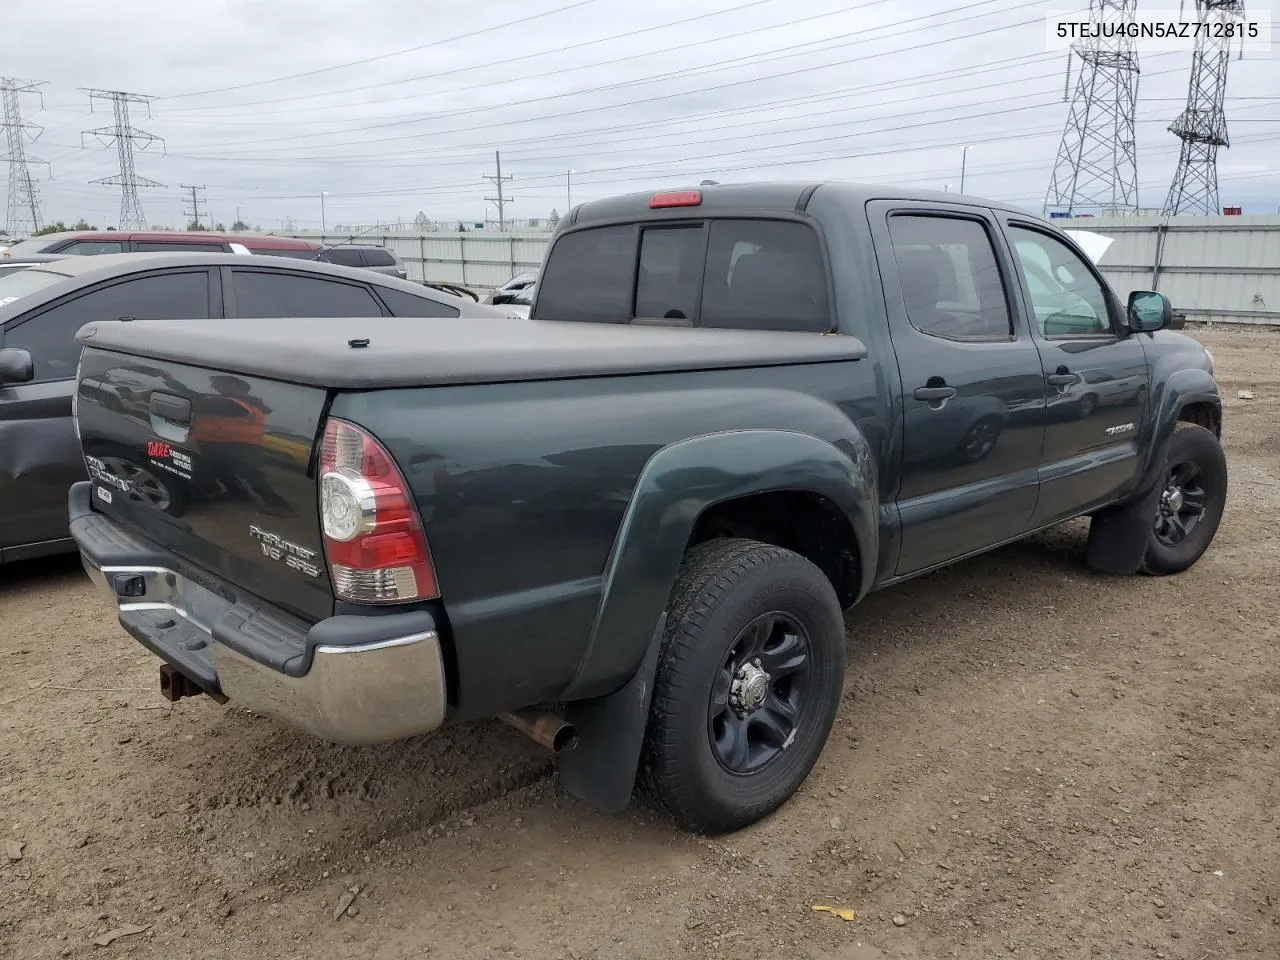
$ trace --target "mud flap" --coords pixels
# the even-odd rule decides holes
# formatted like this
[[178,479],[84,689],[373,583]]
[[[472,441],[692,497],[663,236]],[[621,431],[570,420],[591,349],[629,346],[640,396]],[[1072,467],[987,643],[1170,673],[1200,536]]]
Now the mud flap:
[[566,720],[574,726],[579,736],[578,747],[562,756],[560,763],[560,781],[570,795],[596,808],[619,813],[629,805],[633,792],[645,733],[659,653],[665,631],[666,615],[664,611],[635,675],[621,688],[607,696],[569,703],[566,709]]
[[1088,567],[1099,572],[1119,574],[1135,574],[1142,567],[1162,489],[1157,482],[1147,494],[1127,504],[1100,511],[1091,520],[1085,561]]

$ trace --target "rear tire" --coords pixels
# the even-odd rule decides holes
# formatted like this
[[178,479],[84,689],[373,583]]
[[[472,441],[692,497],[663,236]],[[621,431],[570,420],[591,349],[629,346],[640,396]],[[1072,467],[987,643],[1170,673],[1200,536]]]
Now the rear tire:
[[745,827],[779,808],[805,780],[825,745],[841,697],[845,659],[845,634],[841,605],[829,580],[815,565],[797,553],[775,546],[743,539],[717,539],[692,547],[685,556],[673,591],[656,678],[641,768],[641,788],[686,829],[701,833],[721,833]]
[[1209,430],[1193,423],[1179,423],[1170,444],[1159,505],[1148,534],[1148,542],[1142,565],[1143,572],[1156,575],[1168,575],[1184,571],[1198,561],[1212,543],[1224,511],[1228,484],[1228,473],[1226,460],[1217,437]]

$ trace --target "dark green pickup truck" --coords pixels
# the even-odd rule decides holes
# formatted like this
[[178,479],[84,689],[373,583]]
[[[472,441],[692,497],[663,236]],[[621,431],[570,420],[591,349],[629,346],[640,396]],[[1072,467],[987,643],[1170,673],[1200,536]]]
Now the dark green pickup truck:
[[499,715],[561,753],[561,777],[570,793],[605,809],[626,807],[638,782],[688,829],[724,832],[775,810],[801,785],[823,749],[845,682],[845,610],[873,591],[1076,517],[1092,517],[1086,562],[1112,574],[1177,574],[1209,548],[1226,503],[1227,469],[1219,443],[1221,407],[1210,355],[1191,338],[1167,330],[1171,307],[1159,293],[1136,293],[1122,304],[1086,257],[1055,226],[1016,210],[956,196],[836,184],[760,184],[628,196],[582,204],[563,219],[544,263],[531,320],[319,319],[97,322],[82,328],[76,423],[91,478],[70,494],[71,527],[89,571],[115,597],[122,626],[159,657],[166,695],[207,694],[267,713],[334,741],[361,744],[420,735],[448,722]]

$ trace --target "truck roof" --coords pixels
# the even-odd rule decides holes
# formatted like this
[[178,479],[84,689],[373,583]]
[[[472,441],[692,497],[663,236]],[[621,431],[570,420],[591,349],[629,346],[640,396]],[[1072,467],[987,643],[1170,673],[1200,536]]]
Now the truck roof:
[[93,322],[82,327],[77,339],[87,347],[239,374],[313,386],[357,390],[397,387],[522,381],[859,360],[867,355],[861,340],[846,335],[712,329],[476,317],[417,319],[386,317]]
[[[643,218],[685,218],[702,215],[712,216],[751,212],[767,213],[803,210],[816,192],[837,195],[844,204],[856,206],[880,199],[957,203],[961,202],[1038,217],[1024,210],[983,198],[940,191],[906,188],[889,184],[872,184],[837,181],[799,181],[713,184],[649,190],[584,202],[573,209],[562,222],[562,228],[581,226],[592,222]],[[699,192],[699,205],[651,209],[649,200],[658,194],[686,193]]]

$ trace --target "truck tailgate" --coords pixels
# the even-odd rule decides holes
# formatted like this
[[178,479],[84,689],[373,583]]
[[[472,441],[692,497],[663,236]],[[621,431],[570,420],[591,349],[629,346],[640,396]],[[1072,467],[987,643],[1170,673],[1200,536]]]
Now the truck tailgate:
[[77,420],[88,471],[93,482],[95,508],[129,526],[173,552],[253,594],[313,620],[331,615],[334,601],[325,565],[311,455],[326,404],[326,390],[90,348],[83,352],[76,394]]

